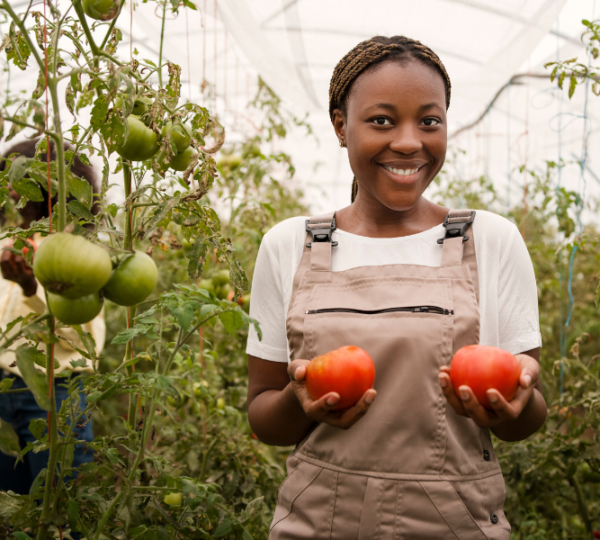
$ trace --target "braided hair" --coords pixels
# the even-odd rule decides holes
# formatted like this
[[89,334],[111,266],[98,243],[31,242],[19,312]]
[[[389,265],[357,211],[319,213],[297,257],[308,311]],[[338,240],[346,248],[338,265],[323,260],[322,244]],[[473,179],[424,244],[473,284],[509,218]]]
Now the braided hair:
[[[330,117],[333,121],[333,111],[339,108],[345,115],[346,111],[347,100],[353,84],[361,74],[384,62],[391,61],[405,61],[414,59],[434,69],[441,75],[444,82],[446,93],[446,108],[449,108],[451,93],[451,83],[445,68],[439,57],[429,48],[418,41],[402,36],[385,37],[381,36],[376,36],[358,44],[339,61],[335,68],[331,79],[329,91],[329,111]],[[353,178],[351,202],[355,200],[358,190],[357,178]]]

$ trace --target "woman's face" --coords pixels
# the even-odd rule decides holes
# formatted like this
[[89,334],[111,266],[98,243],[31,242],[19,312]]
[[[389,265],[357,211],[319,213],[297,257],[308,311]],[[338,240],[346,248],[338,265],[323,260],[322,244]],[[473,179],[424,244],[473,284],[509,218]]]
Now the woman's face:
[[338,110],[334,111],[333,122],[337,135],[346,143],[351,167],[359,183],[359,197],[361,201],[380,204],[394,211],[408,210],[416,205],[425,190],[440,170],[445,158],[447,139],[445,88],[441,75],[431,68],[417,61],[408,60],[403,63],[389,61],[363,74],[355,81],[347,101],[347,115]]

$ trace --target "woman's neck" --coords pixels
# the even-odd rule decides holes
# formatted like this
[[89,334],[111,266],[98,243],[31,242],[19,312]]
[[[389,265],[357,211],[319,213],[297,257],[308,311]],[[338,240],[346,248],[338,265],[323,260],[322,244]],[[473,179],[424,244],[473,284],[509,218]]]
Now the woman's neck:
[[415,206],[405,210],[398,211],[372,204],[362,200],[359,195],[354,203],[336,213],[336,224],[339,229],[361,236],[377,238],[388,238],[408,236],[422,232],[438,225],[443,222],[448,210],[421,197]]

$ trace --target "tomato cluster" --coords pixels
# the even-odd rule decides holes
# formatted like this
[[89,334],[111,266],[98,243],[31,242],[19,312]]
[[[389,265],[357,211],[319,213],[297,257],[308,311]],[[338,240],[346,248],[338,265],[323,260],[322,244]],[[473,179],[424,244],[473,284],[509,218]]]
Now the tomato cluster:
[[[214,294],[217,298],[232,301],[234,297],[234,292],[230,284],[230,275],[229,270],[220,270],[214,274],[211,278],[199,280],[198,287]],[[250,293],[244,295],[238,300],[238,304],[246,310],[249,310],[250,298]]]
[[80,236],[61,232],[49,236],[40,245],[36,252],[33,264],[34,275],[46,290],[49,308],[56,318],[65,324],[81,324],[91,321],[101,312],[104,296],[120,305],[130,306],[141,302],[147,298],[157,284],[158,274],[154,261],[144,253],[132,253],[119,260],[114,268],[108,252],[102,247]]
[[[159,134],[146,125],[144,121],[147,117],[146,113],[152,105],[152,99],[142,95],[135,99],[131,114],[127,117],[128,133],[124,141],[116,149],[117,153],[123,158],[129,161],[144,161],[152,158],[160,151],[160,140],[169,139],[173,156],[168,163],[167,167],[177,171],[185,171],[196,158],[198,154],[191,145],[192,141],[192,134],[190,128],[179,121],[170,120],[164,125],[159,138]],[[124,102],[119,95],[115,101],[115,107],[120,108]]]

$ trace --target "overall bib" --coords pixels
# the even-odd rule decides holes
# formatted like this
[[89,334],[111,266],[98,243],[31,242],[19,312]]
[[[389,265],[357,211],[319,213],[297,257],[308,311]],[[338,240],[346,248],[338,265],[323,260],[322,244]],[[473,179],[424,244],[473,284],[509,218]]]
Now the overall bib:
[[447,539],[474,540],[508,540],[511,530],[503,512],[505,483],[487,429],[478,428],[471,419],[457,415],[446,402],[438,382],[439,367],[449,365],[454,352],[462,346],[479,343],[478,279],[472,227],[475,212],[451,210],[444,224],[446,228],[441,266],[397,265],[359,267],[340,272],[331,272],[332,232],[336,227],[333,213],[307,220],[307,241],[295,278],[287,321],[287,333],[292,359],[309,359],[346,345],[360,346],[370,354],[376,366],[375,388],[378,394],[367,415],[346,431],[318,423],[287,460],[288,477],[281,486],[269,540],[365,540],[386,539],[418,540]]

